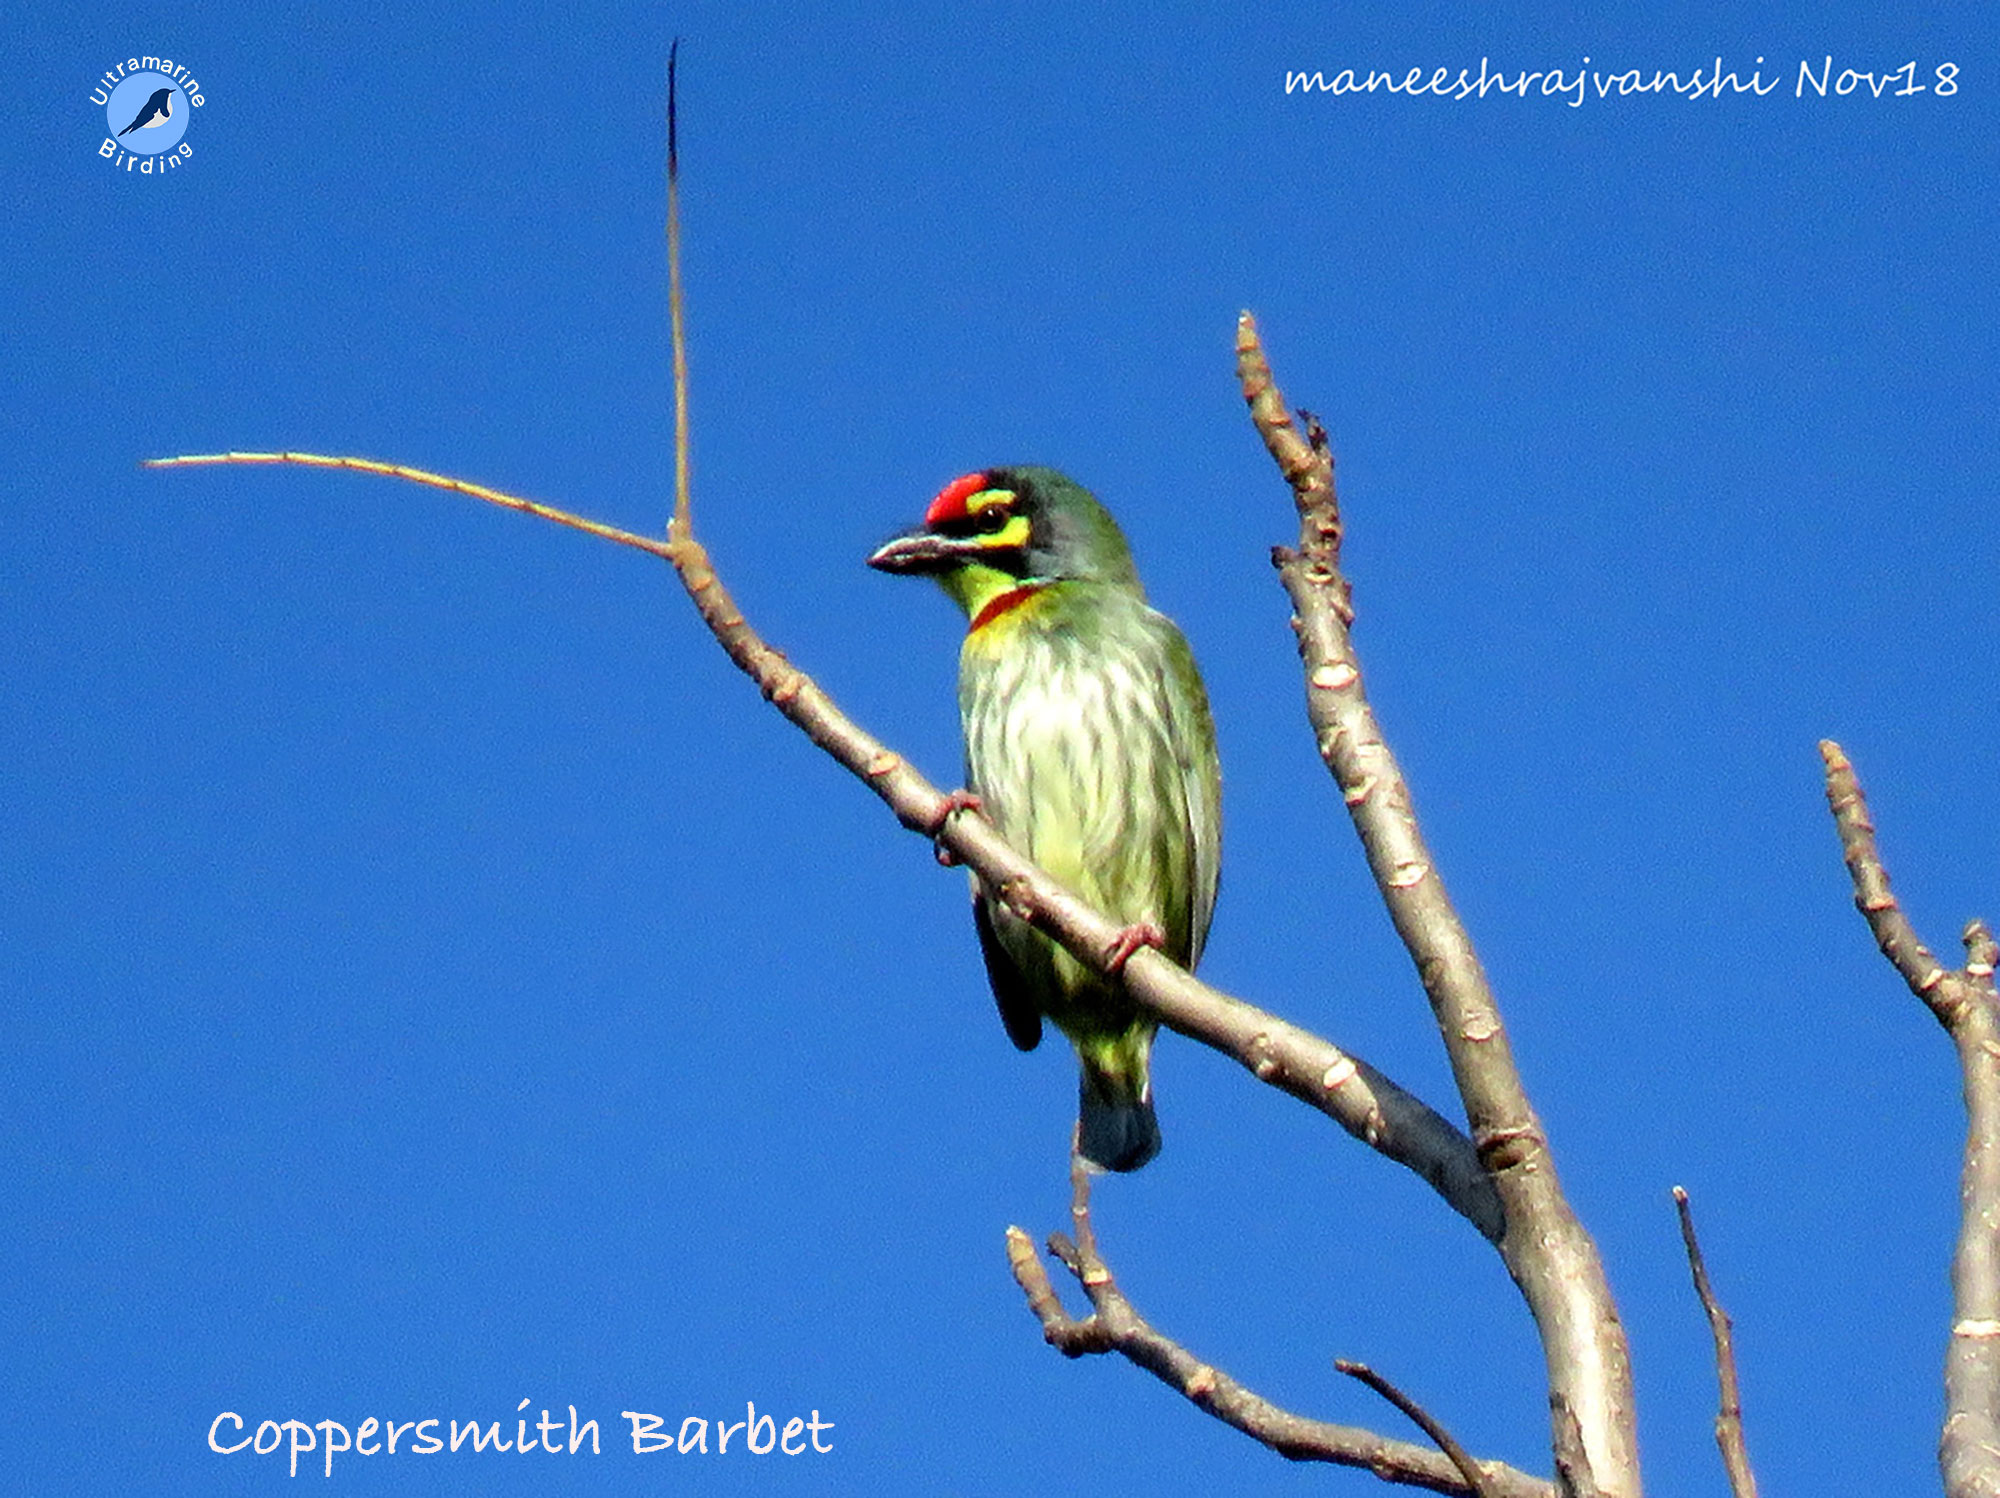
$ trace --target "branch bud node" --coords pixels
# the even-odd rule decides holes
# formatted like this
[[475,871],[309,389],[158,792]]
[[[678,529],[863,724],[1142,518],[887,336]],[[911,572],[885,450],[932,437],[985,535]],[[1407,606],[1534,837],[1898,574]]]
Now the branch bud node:
[[1517,1127],[1478,1135],[1475,1140],[1475,1147],[1482,1164],[1490,1174],[1498,1174],[1522,1164],[1539,1152],[1544,1145],[1536,1130],[1526,1127]]
[[1320,1087],[1329,1092],[1336,1090],[1358,1074],[1358,1069],[1354,1061],[1343,1054],[1339,1059],[1327,1068],[1321,1079]]

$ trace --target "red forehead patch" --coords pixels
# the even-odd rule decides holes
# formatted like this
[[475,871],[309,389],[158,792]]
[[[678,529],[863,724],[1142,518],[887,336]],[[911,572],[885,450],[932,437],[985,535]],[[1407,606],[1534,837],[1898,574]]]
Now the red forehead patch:
[[929,526],[967,517],[967,500],[989,487],[988,476],[983,472],[974,472],[954,480],[938,493],[925,512],[924,523]]

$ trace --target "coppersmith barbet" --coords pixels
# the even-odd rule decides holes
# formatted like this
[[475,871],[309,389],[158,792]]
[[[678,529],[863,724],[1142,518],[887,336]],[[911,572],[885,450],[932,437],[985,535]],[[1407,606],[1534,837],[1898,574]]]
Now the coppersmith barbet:
[[[1148,606],[1125,539],[1109,512],[1083,487],[1048,467],[1002,467],[966,475],[946,486],[930,504],[921,526],[880,547],[868,560],[878,570],[933,576],[967,615],[959,688],[968,788],[1008,842],[1124,929],[1113,966],[1140,944],[1154,945],[1187,969],[1196,966],[1207,934],[1220,876],[1220,772],[1205,689],[1186,640],[1172,621]],[[1081,1061],[1078,1150],[1091,1164],[1114,1171],[1137,1170],[1161,1148],[1148,1071],[1156,1023],[1127,998],[1119,981],[1099,976],[988,896],[974,880],[974,917],[989,978],[1008,1036],[1024,1052],[1038,1045],[1045,1016],[1071,1040]]]

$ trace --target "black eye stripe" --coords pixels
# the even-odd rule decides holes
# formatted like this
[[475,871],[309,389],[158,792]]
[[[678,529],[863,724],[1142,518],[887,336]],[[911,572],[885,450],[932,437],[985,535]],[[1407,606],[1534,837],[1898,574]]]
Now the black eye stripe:
[[933,528],[937,533],[954,538],[963,538],[999,532],[1013,517],[1013,510],[1005,502],[991,505],[975,514],[936,523]]

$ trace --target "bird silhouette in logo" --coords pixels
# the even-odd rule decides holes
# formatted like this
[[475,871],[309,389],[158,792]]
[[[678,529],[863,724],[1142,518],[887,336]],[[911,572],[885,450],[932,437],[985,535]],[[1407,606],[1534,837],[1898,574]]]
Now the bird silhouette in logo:
[[169,87],[156,90],[130,124],[118,133],[120,137],[139,129],[153,128],[163,125],[171,118],[172,112],[171,98],[175,90]]

